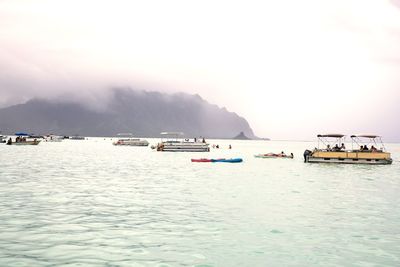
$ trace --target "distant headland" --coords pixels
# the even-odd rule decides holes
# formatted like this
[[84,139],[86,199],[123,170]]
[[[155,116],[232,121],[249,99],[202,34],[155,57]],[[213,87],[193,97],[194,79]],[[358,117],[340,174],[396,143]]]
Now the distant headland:
[[12,134],[18,131],[24,131],[37,134],[80,135],[89,136],[113,136],[117,133],[124,132],[131,132],[138,136],[158,137],[160,132],[167,131],[183,131],[187,137],[201,136],[209,138],[233,138],[238,139],[244,137],[251,139],[257,139],[246,119],[228,110],[209,103],[198,95],[193,95],[182,93],[168,94],[152,91],[137,91],[129,89],[112,89],[110,96],[104,104],[101,109],[93,108],[90,102],[86,103],[56,100],[32,99],[22,104],[15,105],[0,109],[0,130],[6,134]]

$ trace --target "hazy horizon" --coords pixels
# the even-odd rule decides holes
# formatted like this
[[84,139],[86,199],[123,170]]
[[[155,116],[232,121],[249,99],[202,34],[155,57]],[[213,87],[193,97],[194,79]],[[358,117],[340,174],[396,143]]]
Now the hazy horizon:
[[43,0],[37,1],[8,0],[0,2],[0,107],[24,102],[35,97],[55,99],[65,98],[84,99],[93,106],[107,100],[109,88],[121,87],[170,93],[179,92],[198,94],[207,101],[236,113],[247,120],[257,136],[289,140],[314,140],[317,133],[336,132],[348,134],[373,133],[382,135],[385,141],[400,141],[400,126],[396,115],[400,113],[400,57],[398,52],[400,45],[400,0],[372,0],[367,2],[358,0],[300,1],[248,1],[240,3],[225,1],[203,1],[199,3],[184,1],[57,1]]

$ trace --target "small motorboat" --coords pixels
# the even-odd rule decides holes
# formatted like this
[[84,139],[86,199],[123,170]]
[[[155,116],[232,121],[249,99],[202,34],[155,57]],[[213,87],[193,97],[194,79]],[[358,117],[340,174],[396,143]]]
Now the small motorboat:
[[235,158],[227,159],[223,158],[217,159],[210,159],[203,158],[199,159],[191,159],[191,162],[217,162],[234,163],[239,163],[243,161],[243,159],[241,158]]
[[289,155],[287,155],[283,153],[268,153],[266,154],[260,154],[254,155],[254,157],[259,158],[286,158],[293,159],[294,157],[293,153],[292,153]]

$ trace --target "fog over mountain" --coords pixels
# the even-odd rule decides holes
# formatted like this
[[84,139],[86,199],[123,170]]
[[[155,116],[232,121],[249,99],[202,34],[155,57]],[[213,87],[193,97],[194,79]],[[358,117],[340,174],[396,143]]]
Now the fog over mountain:
[[71,100],[65,101],[54,99],[33,99],[23,104],[14,105],[9,107],[0,109],[0,129],[5,133],[9,134],[18,131],[26,131],[30,133],[43,134],[50,133],[64,135],[72,135],[76,134],[88,136],[112,136],[122,132],[131,132],[138,136],[158,136],[161,131],[183,131],[187,137],[201,136],[217,138],[232,138],[240,132],[251,138],[256,138],[247,121],[238,115],[223,108],[210,104],[199,96],[182,93],[166,94],[158,92],[136,91],[129,89],[114,89],[109,92],[108,99],[103,99],[102,105],[95,106]]

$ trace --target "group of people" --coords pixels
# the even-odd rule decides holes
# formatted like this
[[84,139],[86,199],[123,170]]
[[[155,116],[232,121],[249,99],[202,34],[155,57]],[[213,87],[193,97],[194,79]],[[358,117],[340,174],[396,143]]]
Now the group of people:
[[327,151],[333,151],[335,152],[344,151],[346,148],[344,144],[343,142],[339,148],[338,144],[336,144],[332,149],[328,143],[327,147]]
[[[206,143],[206,141],[204,137],[201,139],[202,144],[203,143]],[[194,141],[195,142],[199,141],[198,140],[195,136]],[[185,139],[185,141],[189,141],[189,139]]]
[[[346,148],[343,142],[339,148],[338,144],[336,144],[332,149],[328,143],[326,151],[331,151],[336,152],[345,151]],[[372,145],[370,149],[369,149],[367,145],[361,145],[359,151],[370,151],[375,152],[379,150]]]
[[[23,137],[17,136],[15,140],[16,143],[19,143],[26,142],[26,137]],[[12,140],[11,137],[10,137],[7,142],[8,145],[11,145],[12,144]]]
[[[212,146],[215,150],[215,148],[218,149],[221,147],[217,144],[218,145],[213,144]],[[232,149],[232,147],[229,143],[228,149]]]
[[369,149],[367,145],[361,145],[359,150],[362,151],[368,151],[375,152],[379,150],[372,145],[370,149]]

